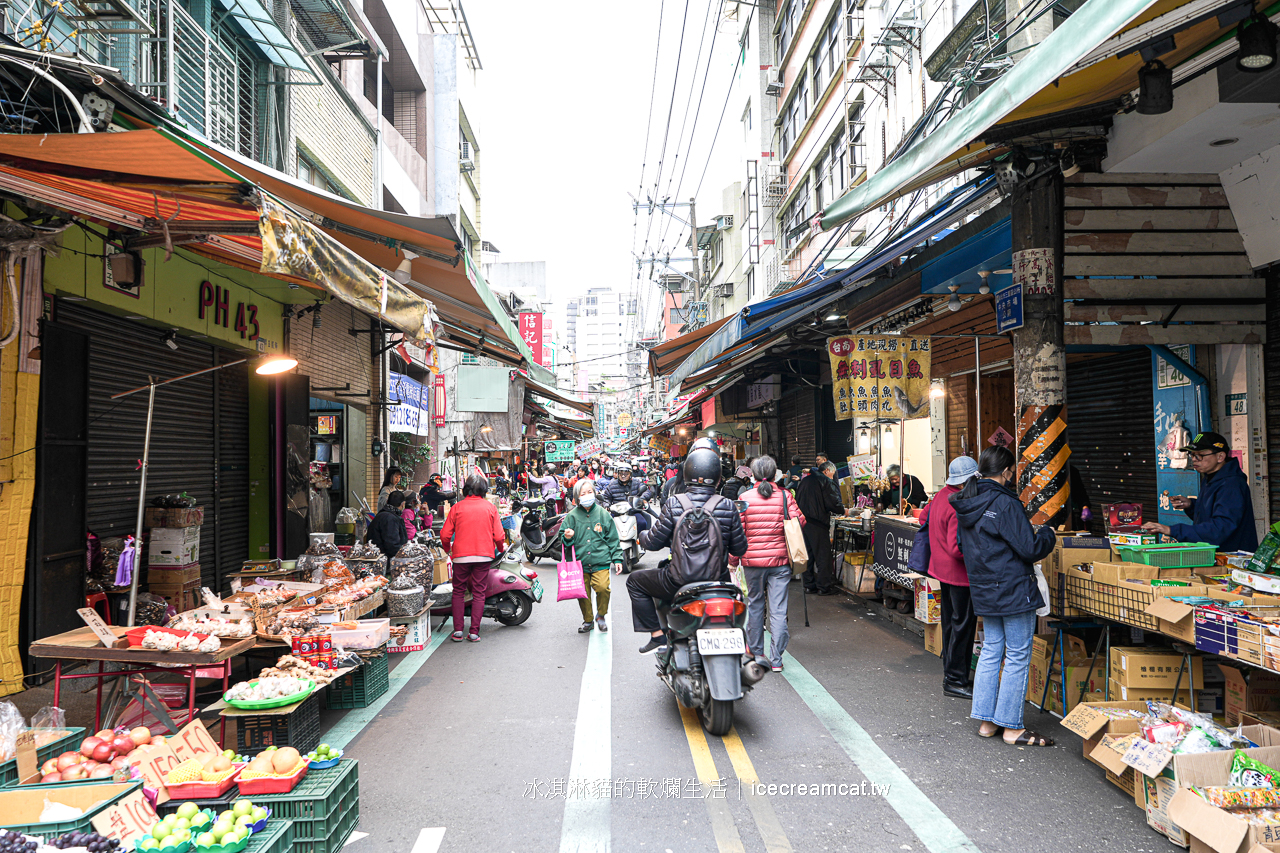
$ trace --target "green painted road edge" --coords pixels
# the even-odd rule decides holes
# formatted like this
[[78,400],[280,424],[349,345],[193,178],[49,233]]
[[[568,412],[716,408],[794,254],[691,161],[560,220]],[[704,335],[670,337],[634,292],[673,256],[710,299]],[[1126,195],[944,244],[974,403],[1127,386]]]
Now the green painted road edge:
[[367,726],[413,677],[434,652],[450,634],[448,619],[444,621],[443,625],[431,635],[430,641],[423,650],[406,653],[404,659],[390,672],[388,691],[366,708],[351,710],[323,736],[325,742],[336,748],[343,749]]
[[872,785],[888,789],[884,797],[911,830],[932,853],[980,853],[979,849],[906,775],[839,703],[790,653],[784,653],[784,676]]

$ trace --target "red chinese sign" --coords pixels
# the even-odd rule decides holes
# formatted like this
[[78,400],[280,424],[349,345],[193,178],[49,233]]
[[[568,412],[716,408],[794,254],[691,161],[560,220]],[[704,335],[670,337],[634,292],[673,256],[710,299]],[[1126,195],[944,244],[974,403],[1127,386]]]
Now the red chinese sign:
[[545,366],[546,360],[542,342],[543,330],[543,315],[539,313],[519,313],[519,330],[522,338],[533,354],[537,364]]

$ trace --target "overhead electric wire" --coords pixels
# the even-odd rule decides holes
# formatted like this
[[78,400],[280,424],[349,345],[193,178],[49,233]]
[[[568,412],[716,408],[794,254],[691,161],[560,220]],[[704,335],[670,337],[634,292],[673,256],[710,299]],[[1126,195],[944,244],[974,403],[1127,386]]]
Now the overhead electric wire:
[[[658,164],[658,173],[654,183],[654,191],[649,200],[654,201],[658,193],[662,174],[665,164],[666,151],[668,146],[671,121],[674,111],[674,105],[679,79],[680,64],[683,52],[683,44],[686,31],[689,0],[685,1],[681,32],[678,45],[677,55],[664,137]],[[649,236],[652,229],[652,216],[650,216],[643,245],[644,249],[643,254],[647,251]],[[661,198],[656,198],[656,202],[661,202]]]

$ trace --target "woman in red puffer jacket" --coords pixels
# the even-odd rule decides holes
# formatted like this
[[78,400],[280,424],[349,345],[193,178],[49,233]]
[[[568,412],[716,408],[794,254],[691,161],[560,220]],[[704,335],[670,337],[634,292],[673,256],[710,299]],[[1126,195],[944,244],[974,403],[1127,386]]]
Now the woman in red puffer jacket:
[[784,517],[797,518],[802,526],[805,519],[791,494],[774,483],[777,470],[775,461],[768,455],[756,458],[750,467],[757,485],[741,494],[740,499],[748,505],[741,514],[743,527],[748,541],[748,549],[740,559],[730,556],[730,563],[736,566],[740,561],[745,570],[748,583],[747,644],[753,654],[763,654],[763,626],[766,601],[768,605],[772,641],[769,656],[774,672],[783,671],[782,656],[789,639],[787,620],[788,588],[792,573],[784,529]]

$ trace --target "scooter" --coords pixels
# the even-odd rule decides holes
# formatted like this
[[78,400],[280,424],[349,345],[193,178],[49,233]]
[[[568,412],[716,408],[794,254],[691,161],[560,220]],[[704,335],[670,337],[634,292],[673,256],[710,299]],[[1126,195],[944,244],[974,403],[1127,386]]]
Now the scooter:
[[658,611],[667,636],[666,650],[658,655],[658,674],[672,691],[682,706],[697,710],[701,724],[708,733],[719,736],[728,733],[733,724],[734,704],[770,671],[769,660],[750,654],[745,641],[746,604],[740,587],[715,581],[705,581],[685,585],[678,590],[669,607]]
[[642,514],[650,515],[651,521],[654,517],[647,501],[642,498],[634,496],[627,500],[614,503],[608,509],[614,520],[623,557],[623,574],[628,574],[635,568],[639,561],[641,550],[638,543],[638,524],[636,516]]
[[[520,625],[528,619],[534,605],[542,600],[543,589],[537,578],[537,572],[522,566],[520,547],[517,543],[487,566],[486,593],[483,617],[493,619],[506,626]],[[431,614],[435,616],[449,616],[452,612],[452,582],[434,585],[431,594]],[[464,596],[464,615],[469,616],[472,602],[471,592],[468,588]]]
[[564,518],[563,514],[549,514],[544,518],[542,514],[547,502],[540,497],[531,497],[520,503],[524,511],[520,527],[520,540],[529,561],[536,564],[538,559],[544,557],[550,558],[557,555],[561,539],[560,534],[560,525]]

